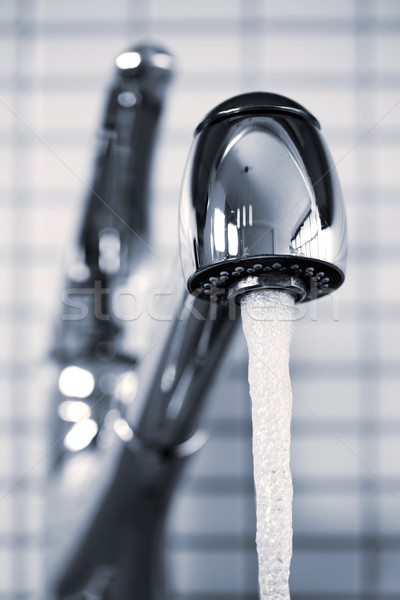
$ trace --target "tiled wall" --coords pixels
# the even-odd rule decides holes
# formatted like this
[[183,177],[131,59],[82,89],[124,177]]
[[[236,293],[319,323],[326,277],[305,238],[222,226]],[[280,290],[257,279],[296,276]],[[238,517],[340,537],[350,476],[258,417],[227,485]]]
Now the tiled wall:
[[[35,599],[47,568],[43,559],[44,486],[50,437],[48,427],[54,369],[46,357],[51,341],[51,327],[59,307],[59,287],[64,246],[74,230],[89,180],[94,139],[114,56],[127,46],[147,38],[164,44],[176,55],[178,72],[170,95],[155,168],[154,242],[162,253],[172,254],[180,181],[194,126],[210,108],[231,95],[250,90],[266,90],[288,95],[306,106],[320,121],[341,177],[348,215],[350,251],[347,284],[332,298],[309,307],[297,324],[292,353],[294,400],[292,460],[295,491],[292,600],[398,599],[400,592],[400,343],[400,248],[397,236],[400,217],[400,3],[395,0],[211,0],[112,0],[0,0],[0,485],[0,599]],[[167,545],[172,574],[171,597],[184,599],[257,598],[254,505],[251,470],[251,428],[244,345],[241,337],[228,355],[204,417],[212,432],[209,443],[193,462],[174,505]]]

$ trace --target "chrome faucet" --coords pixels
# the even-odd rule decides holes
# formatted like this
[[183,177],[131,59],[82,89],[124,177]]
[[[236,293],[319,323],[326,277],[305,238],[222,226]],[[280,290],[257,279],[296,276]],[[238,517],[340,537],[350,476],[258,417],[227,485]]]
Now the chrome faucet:
[[279,95],[266,93],[251,93],[235,97],[223,103],[209,113],[197,129],[183,185],[180,228],[182,263],[189,290],[199,297],[225,303],[251,290],[263,288],[282,288],[294,294],[298,302],[322,296],[339,287],[343,281],[346,256],[346,223],[336,170],[320,132],[319,123],[308,111],[294,101]]
[[[173,56],[164,49],[153,45],[138,45],[117,56],[114,76],[105,105],[103,120],[100,128],[92,182],[88,190],[83,217],[74,247],[67,253],[62,315],[57,324],[53,356],[61,367],[59,396],[56,408],[63,413],[79,415],[76,402],[69,399],[82,395],[79,390],[79,379],[93,378],[93,393],[83,394],[92,418],[92,427],[81,443],[85,447],[92,437],[95,444],[112,400],[112,395],[99,388],[99,377],[104,370],[112,370],[116,375],[135,363],[137,356],[125,351],[122,342],[124,331],[123,323],[114,314],[111,304],[113,294],[145,260],[149,246],[149,182],[155,145],[167,89],[173,75]],[[65,419],[55,418],[53,462],[57,463],[74,444],[76,425]]]
[[[52,587],[54,599],[91,598],[157,600],[165,598],[165,583],[162,565],[162,537],[169,503],[186,461],[206,440],[197,427],[201,411],[224,351],[237,329],[241,295],[260,289],[282,289],[294,295],[297,302],[304,302],[332,292],[343,283],[346,257],[346,221],[335,167],[323,140],[317,120],[303,107],[285,97],[267,93],[250,93],[234,97],[213,109],[196,129],[182,185],[179,231],[182,267],[180,312],[157,336],[161,342],[137,367],[138,391],[114,425],[113,458],[95,508],[87,518]],[[107,284],[114,276],[112,259],[104,258],[108,269],[99,269],[103,234],[111,248],[123,247],[124,267],[117,271],[125,274],[136,266],[136,233],[144,234],[145,210],[141,202],[145,183],[138,184],[134,174],[142,171],[135,163],[140,157],[132,151],[132,135],[128,136],[123,152],[116,149],[111,162],[103,160],[114,152],[110,140],[116,135],[112,127],[96,169],[102,188],[90,197],[80,238],[84,267]],[[153,135],[157,113],[143,107],[143,121],[139,124],[139,112],[126,116],[117,110],[106,123],[123,122],[121,134],[139,127],[142,141]],[[118,74],[123,88],[111,93],[111,105],[131,104],[139,110],[136,87],[127,87],[125,73]],[[114,323],[91,324],[90,350],[104,341],[116,343]],[[96,198],[112,187],[113,215]],[[169,78],[169,69],[162,73],[162,88]],[[132,54],[149,52],[143,48],[126,54]],[[130,228],[120,226],[120,215]],[[126,193],[120,194],[118,186],[125,186]],[[162,64],[169,54],[160,54]],[[111,361],[119,354],[114,350]]]

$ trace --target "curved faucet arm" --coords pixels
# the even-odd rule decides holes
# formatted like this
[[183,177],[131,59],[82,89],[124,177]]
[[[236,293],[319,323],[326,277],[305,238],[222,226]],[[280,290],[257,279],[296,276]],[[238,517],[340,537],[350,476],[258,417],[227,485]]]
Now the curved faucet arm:
[[71,544],[58,570],[49,583],[48,597],[54,600],[71,600],[75,598],[99,598],[111,600],[166,600],[166,590],[163,560],[163,543],[164,523],[170,499],[188,457],[171,456],[166,459],[145,449],[134,441],[129,445],[115,439],[114,447],[109,449],[113,456],[106,467],[106,483],[91,514],[74,533]]
[[139,366],[139,381],[142,387],[127,416],[136,438],[144,445],[159,452],[168,452],[186,443],[197,432],[198,418],[222,358],[239,322],[236,305],[222,306],[193,297],[183,289],[179,312],[165,333],[163,343],[153,348],[148,355],[147,365]]
[[170,500],[186,462],[204,443],[204,437],[197,439],[198,418],[225,349],[236,329],[237,319],[230,318],[229,309],[191,297],[184,290],[179,312],[175,320],[167,324],[165,336],[155,350],[157,355],[150,351],[145,362],[138,367],[140,396],[133,403],[127,418],[133,430],[132,439],[124,442],[117,438],[106,487],[100,495],[96,507],[78,532],[67,561],[54,582],[53,593],[56,600],[67,600],[79,591],[89,595],[95,589],[99,596],[111,600],[163,600],[166,596],[162,552],[165,521]]

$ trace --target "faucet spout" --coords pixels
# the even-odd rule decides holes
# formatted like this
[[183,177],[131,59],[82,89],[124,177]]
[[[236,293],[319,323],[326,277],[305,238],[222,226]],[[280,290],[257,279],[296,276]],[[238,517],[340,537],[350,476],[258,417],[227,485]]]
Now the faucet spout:
[[183,182],[180,223],[181,257],[188,290],[202,298],[222,303],[255,289],[281,288],[293,293],[298,302],[320,297],[339,287],[343,283],[346,258],[346,224],[340,188],[335,167],[321,134],[318,121],[302,106],[283,96],[259,92],[237,96],[221,104],[211,111],[197,128]]

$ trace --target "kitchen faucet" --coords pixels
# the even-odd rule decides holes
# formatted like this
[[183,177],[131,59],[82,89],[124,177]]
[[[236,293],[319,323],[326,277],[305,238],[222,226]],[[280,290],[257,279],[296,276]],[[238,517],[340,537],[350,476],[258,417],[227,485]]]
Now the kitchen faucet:
[[[82,396],[81,390],[73,390],[93,374],[93,394],[83,394],[89,405],[94,426],[95,442],[98,438],[98,432],[110,407],[111,395],[99,387],[99,377],[112,366],[113,374],[120,374],[136,362],[138,353],[125,350],[124,335],[127,325],[116,316],[112,306],[113,295],[120,287],[125,285],[131,274],[139,270],[149,252],[150,175],[156,141],[167,90],[173,74],[173,57],[163,47],[141,44],[117,55],[114,77],[107,95],[102,123],[100,127],[92,182],[89,186],[83,215],[75,243],[66,256],[66,281],[64,285],[62,318],[57,324],[53,354],[61,368],[58,412],[80,416],[76,403],[68,399]],[[52,453],[54,464],[68,451],[68,444],[77,445],[84,432],[67,420],[56,417],[54,421],[54,443],[57,450]],[[96,400],[100,394],[104,396],[101,401]]]
[[[74,319],[78,304],[69,299],[54,353],[64,371],[72,366],[92,372],[95,390],[105,363],[119,376],[135,371],[139,385],[122,407],[112,388],[102,402],[86,398],[96,430],[90,440],[91,447],[101,442],[110,423],[115,434],[107,453],[111,456],[95,506],[80,527],[50,587],[53,599],[95,598],[113,600],[161,600],[167,597],[163,560],[163,532],[171,498],[187,460],[204,444],[205,438],[198,425],[204,403],[227,346],[232,343],[238,327],[241,295],[260,289],[282,289],[293,295],[298,303],[321,297],[340,287],[344,279],[346,256],[346,221],[335,167],[321,134],[318,121],[300,104],[277,94],[255,92],[238,95],[215,107],[197,127],[183,178],[179,223],[180,250],[183,277],[178,278],[180,307],[172,321],[156,324],[157,343],[143,360],[124,354],[118,347],[122,327],[112,316],[104,294],[101,305],[101,318],[96,318],[94,286],[111,289],[145,262],[149,251],[146,236],[147,207],[146,198],[151,153],[164,94],[171,76],[172,56],[160,48],[140,45],[117,57],[117,83],[109,95],[93,185],[85,212],[75,261],[69,271],[69,285],[87,309],[86,319]],[[68,459],[67,432],[58,445],[56,466]]]

